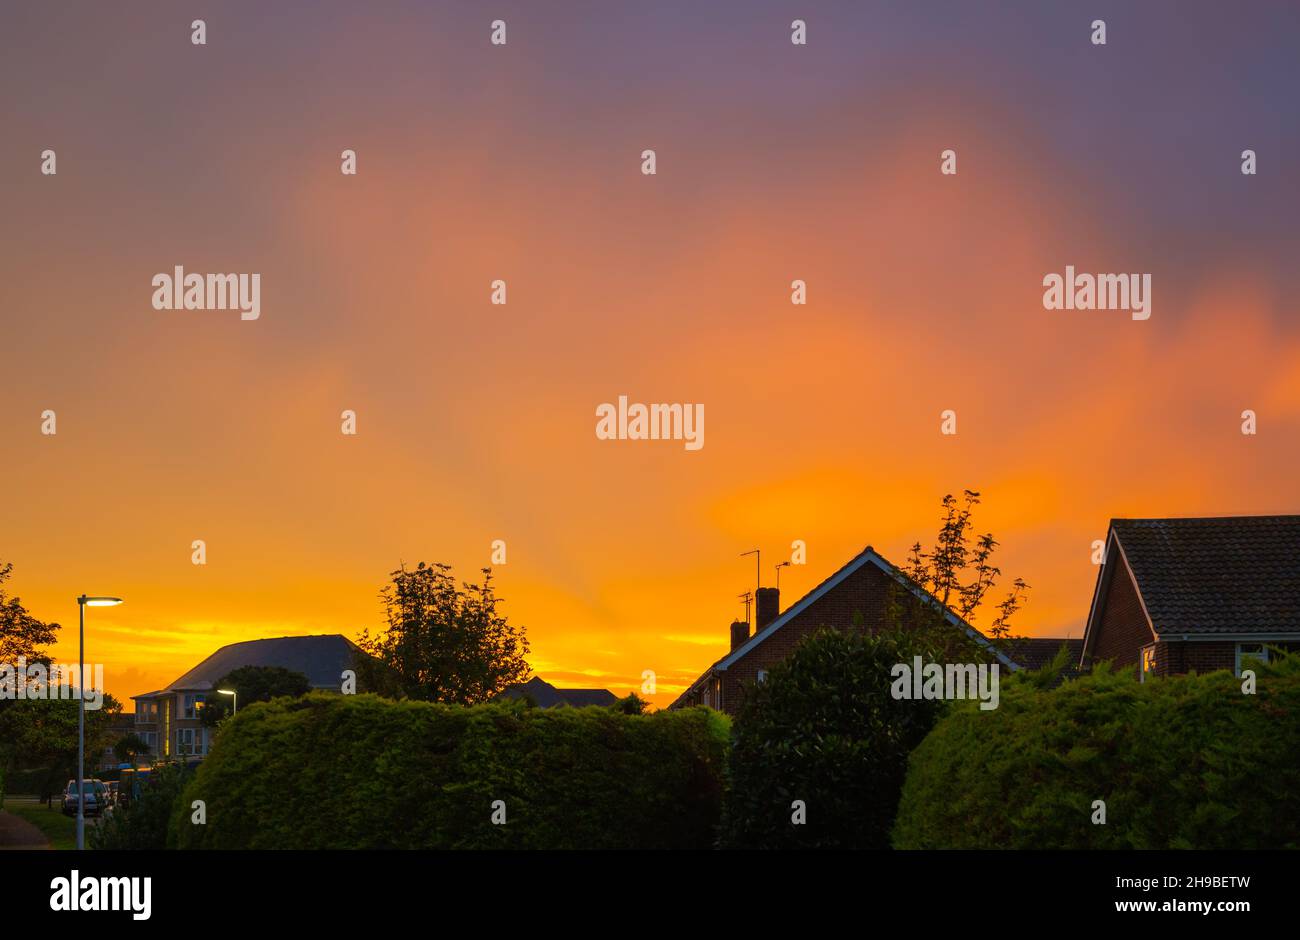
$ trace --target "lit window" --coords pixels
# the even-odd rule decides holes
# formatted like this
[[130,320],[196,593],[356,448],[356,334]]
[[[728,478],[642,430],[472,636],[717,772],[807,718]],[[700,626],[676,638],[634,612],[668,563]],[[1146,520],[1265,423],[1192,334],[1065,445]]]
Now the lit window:
[[1156,666],[1155,651],[1155,646],[1154,645],[1143,648],[1141,655],[1141,678],[1144,682],[1148,674],[1154,675]]

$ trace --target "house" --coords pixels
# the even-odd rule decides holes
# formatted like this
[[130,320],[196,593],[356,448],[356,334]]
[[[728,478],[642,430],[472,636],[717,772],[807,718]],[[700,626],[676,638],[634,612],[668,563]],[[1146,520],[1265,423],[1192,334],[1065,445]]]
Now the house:
[[1085,632],[1080,665],[1107,660],[1121,667],[1131,667],[1141,677],[1230,669],[1239,674],[1243,659],[1268,658],[1267,644],[1288,649],[1300,648],[1300,515],[1237,517],[1144,519],[1112,519]]
[[[734,715],[738,708],[745,685],[764,681],[769,667],[785,658],[805,636],[825,626],[841,630],[862,629],[873,633],[887,626],[891,595],[898,587],[937,604],[936,600],[869,546],[788,609],[780,614],[778,589],[760,586],[756,593],[755,631],[751,636],[748,622],[738,621],[731,625],[731,651],[708,668],[669,708],[680,708],[703,704]],[[944,618],[953,626],[992,651],[998,663],[1012,672],[1023,667],[953,612],[947,611]],[[1032,651],[1035,665],[1050,661],[1065,639],[1034,639],[1020,648],[1026,656]]]
[[205,727],[200,720],[200,712],[208,696],[215,694],[214,685],[234,670],[246,666],[281,667],[304,674],[313,689],[340,691],[343,671],[353,668],[354,655],[360,650],[343,635],[334,634],[275,638],[240,642],[222,647],[163,689],[132,697],[136,704],[135,733],[145,741],[154,759],[199,756],[207,754],[214,729]]
[[559,689],[535,676],[525,683],[510,685],[497,697],[512,699],[531,699],[538,707],[549,708],[564,706],[579,707],[590,705],[607,706],[616,704],[618,700],[614,693],[606,689]]

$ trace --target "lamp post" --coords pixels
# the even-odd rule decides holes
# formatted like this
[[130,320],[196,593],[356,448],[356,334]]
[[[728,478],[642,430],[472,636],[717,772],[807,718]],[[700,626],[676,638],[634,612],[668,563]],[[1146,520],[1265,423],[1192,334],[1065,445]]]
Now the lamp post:
[[98,607],[115,606],[123,602],[121,598],[100,596],[92,597],[83,594],[77,598],[79,606],[79,658],[78,691],[79,713],[77,775],[76,787],[77,805],[76,830],[76,850],[84,850],[84,736],[85,714],[84,627],[86,606]]
[[232,716],[237,713],[237,690],[217,689],[218,694],[232,696]]

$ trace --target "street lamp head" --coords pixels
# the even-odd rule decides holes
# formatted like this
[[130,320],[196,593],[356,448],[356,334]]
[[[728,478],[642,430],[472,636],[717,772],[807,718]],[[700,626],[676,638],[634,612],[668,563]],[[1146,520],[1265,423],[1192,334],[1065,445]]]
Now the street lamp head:
[[236,694],[235,690],[219,689],[216,690],[219,694],[232,696]]
[[104,607],[120,605],[124,602],[121,598],[104,596],[99,596],[93,597],[82,595],[77,598],[79,604],[92,607]]

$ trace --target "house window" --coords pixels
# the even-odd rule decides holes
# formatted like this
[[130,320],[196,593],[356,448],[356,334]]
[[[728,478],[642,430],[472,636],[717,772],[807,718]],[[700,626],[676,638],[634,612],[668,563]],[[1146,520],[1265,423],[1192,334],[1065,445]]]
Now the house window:
[[1237,643],[1236,647],[1235,664],[1235,674],[1240,677],[1243,666],[1243,660],[1253,659],[1266,664],[1269,660],[1267,648],[1261,643]]
[[184,756],[198,753],[196,746],[196,729],[188,728],[178,730],[178,754]]
[[184,717],[187,719],[193,719],[197,717],[197,713],[202,707],[205,700],[205,695],[200,693],[186,693],[184,697]]
[[1155,653],[1155,644],[1142,648],[1141,655],[1141,681],[1145,682],[1148,675],[1154,675],[1156,666]]
[[762,684],[766,682],[768,677],[768,672],[765,670],[757,670],[757,680],[758,684]]

